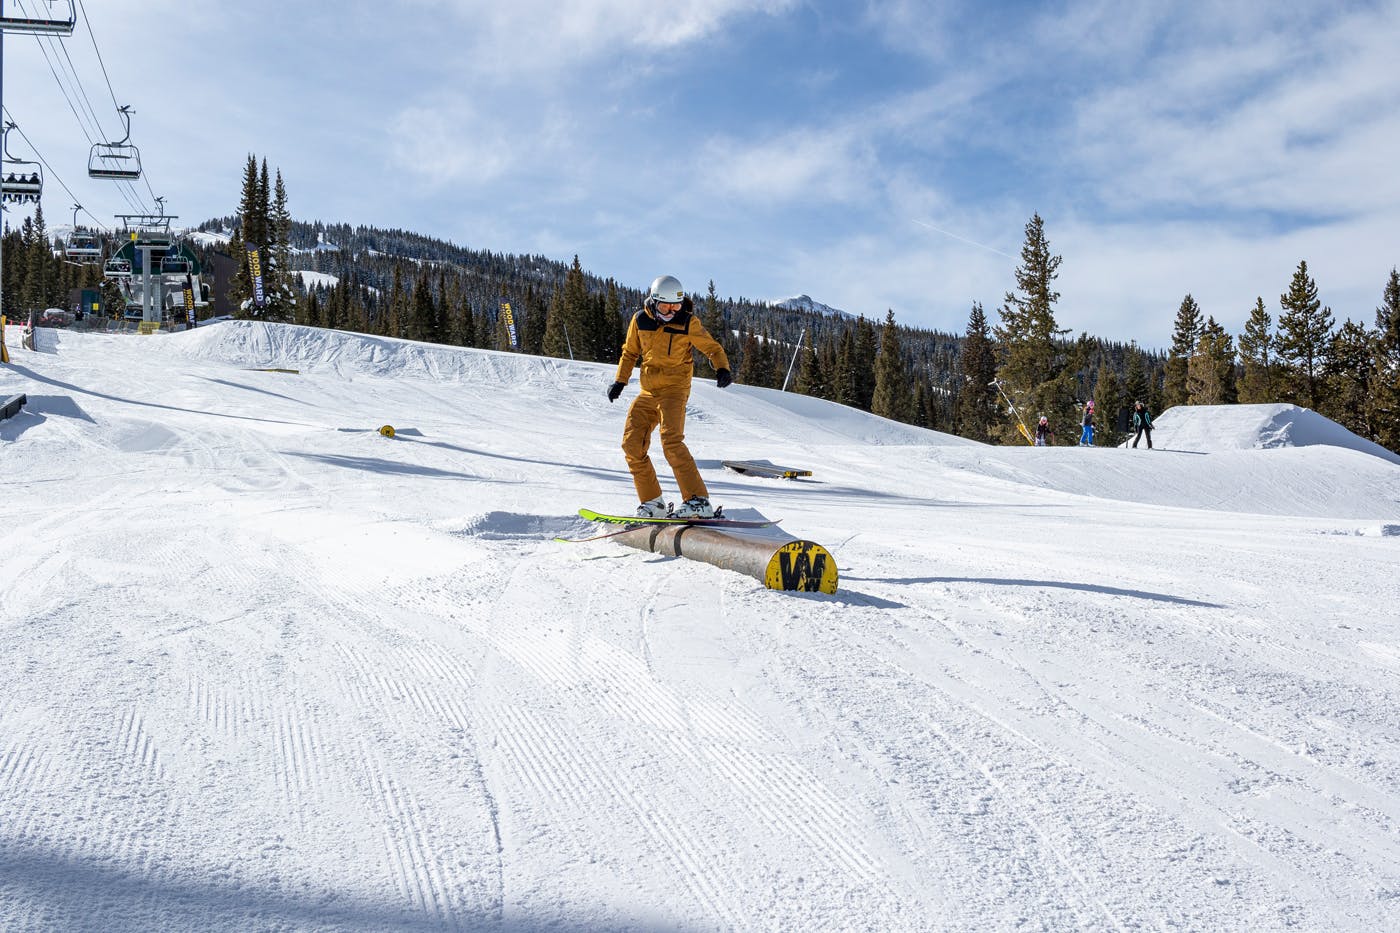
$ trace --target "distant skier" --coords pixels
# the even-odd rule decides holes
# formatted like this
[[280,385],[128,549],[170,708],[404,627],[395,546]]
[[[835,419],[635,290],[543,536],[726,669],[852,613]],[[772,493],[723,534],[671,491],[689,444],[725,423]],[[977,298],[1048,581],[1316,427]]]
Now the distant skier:
[[1085,403],[1082,424],[1082,428],[1081,437],[1079,441],[1079,446],[1093,446],[1093,441],[1094,429],[1093,425],[1094,409],[1094,403],[1092,399]]
[[1151,435],[1152,427],[1151,416],[1149,411],[1142,401],[1135,401],[1132,417],[1132,426],[1135,432],[1132,447],[1137,448],[1139,440],[1146,434],[1147,449],[1153,449]]
[[641,503],[635,514],[645,518],[666,517],[667,507],[648,450],[652,431],[659,426],[662,448],[684,500],[673,515],[683,518],[708,518],[714,515],[707,488],[684,441],[684,425],[694,366],[692,349],[699,349],[717,370],[716,385],[723,389],[733,382],[726,353],[694,314],[692,302],[674,276],[664,275],[654,279],[642,309],[633,314],[621,352],[616,377],[606,393],[610,401],[618,400],[636,364],[640,364],[641,392],[628,411],[621,444]]
[[1034,446],[1050,446],[1053,442],[1054,432],[1049,424],[1047,416],[1042,415],[1036,428]]

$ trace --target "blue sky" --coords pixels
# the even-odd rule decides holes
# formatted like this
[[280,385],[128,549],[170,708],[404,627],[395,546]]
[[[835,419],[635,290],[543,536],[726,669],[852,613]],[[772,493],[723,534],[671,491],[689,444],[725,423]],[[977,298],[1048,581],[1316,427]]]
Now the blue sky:
[[[1057,321],[1070,330],[1162,347],[1186,292],[1236,334],[1258,295],[1272,312],[1302,258],[1337,317],[1371,322],[1389,271],[1400,262],[1400,17],[1400,3],[986,3],[584,0],[574,2],[445,0],[315,3],[84,3],[117,100],[129,104],[150,187],[184,223],[234,211],[243,161],[251,151],[283,171],[296,217],[406,228],[475,248],[580,259],[589,270],[639,288],[664,271],[698,292],[712,279],[721,295],[768,299],[803,293],[854,313],[961,332],[973,301],[981,301],[993,321],[1013,278],[1026,221],[1037,211],[1062,263]],[[33,37],[6,37],[4,101],[12,116],[82,203],[104,221],[132,209],[111,184],[85,178],[88,141]],[[118,130],[112,100],[81,20],[65,47],[106,132]],[[50,223],[67,223],[71,201],[52,180],[44,204]],[[40,0],[3,0],[6,12],[36,8]]]

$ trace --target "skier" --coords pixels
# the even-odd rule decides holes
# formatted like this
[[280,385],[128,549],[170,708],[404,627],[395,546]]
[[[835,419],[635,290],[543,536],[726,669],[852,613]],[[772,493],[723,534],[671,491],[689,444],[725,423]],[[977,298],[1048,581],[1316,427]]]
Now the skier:
[[1094,405],[1093,399],[1085,403],[1082,425],[1082,430],[1081,437],[1079,441],[1079,446],[1092,446],[1093,442],[1094,426],[1093,428]]
[[1136,449],[1145,432],[1148,450],[1153,448],[1151,436],[1152,426],[1150,413],[1142,401],[1135,401],[1132,417],[1132,426],[1135,432],[1132,447]]
[[1048,446],[1053,442],[1054,432],[1048,422],[1048,417],[1041,414],[1035,433],[1035,446]]
[[643,307],[632,316],[621,352],[616,377],[606,393],[610,402],[619,398],[635,366],[640,364],[640,393],[629,409],[621,443],[641,503],[635,513],[642,518],[666,517],[668,510],[648,450],[653,430],[659,426],[663,453],[671,467],[684,502],[673,513],[678,518],[711,518],[714,514],[707,488],[684,441],[685,414],[693,373],[692,348],[701,351],[716,369],[716,385],[723,389],[733,382],[727,356],[721,345],[710,335],[693,311],[693,304],[676,278],[667,274],[654,279]]

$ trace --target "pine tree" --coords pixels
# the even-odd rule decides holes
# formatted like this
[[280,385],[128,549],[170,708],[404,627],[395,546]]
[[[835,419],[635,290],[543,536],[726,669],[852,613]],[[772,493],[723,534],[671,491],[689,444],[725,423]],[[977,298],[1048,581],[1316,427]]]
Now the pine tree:
[[1393,267],[1383,293],[1382,303],[1376,311],[1376,333],[1372,344],[1371,389],[1366,407],[1367,419],[1376,442],[1393,451],[1400,452],[1400,271]]
[[878,341],[873,323],[861,315],[856,321],[852,360],[852,375],[855,406],[867,411],[871,410],[876,381],[875,365],[878,352]]
[[1180,304],[1177,314],[1171,348],[1166,364],[1166,372],[1163,393],[1163,406],[1167,408],[1179,405],[1189,404],[1188,373],[1191,358],[1199,346],[1202,334],[1201,310],[1192,295],[1188,293]]
[[[263,315],[266,319],[278,321],[292,320],[295,316],[299,289],[294,284],[295,276],[290,267],[291,253],[290,239],[292,220],[288,207],[286,189],[279,169],[276,175],[273,199],[267,214],[267,235],[269,243],[264,264],[267,305]],[[264,159],[262,172],[265,181],[267,166]]]
[[1374,433],[1368,419],[1367,401],[1370,395],[1373,372],[1373,336],[1367,332],[1364,326],[1348,319],[1333,336],[1325,358],[1323,378],[1326,384],[1322,413],[1359,436],[1371,439]]
[[383,335],[397,338],[403,336],[403,325],[408,316],[407,312],[401,265],[394,263],[387,312],[381,321],[382,330],[378,331]]
[[586,305],[587,301],[586,285],[579,258],[575,255],[572,266],[566,275],[563,287],[556,291],[550,305],[543,342],[544,355],[562,358],[587,359],[592,347],[591,331],[588,326]]
[[230,243],[230,249],[237,268],[229,285],[229,297],[234,309],[235,317],[252,317],[254,288],[247,252],[249,248],[259,248],[261,256],[265,252],[266,238],[259,196],[257,162],[254,155],[249,154],[245,167],[238,214],[239,220]]
[[1131,405],[1124,387],[1118,375],[1110,365],[1108,358],[1104,357],[1101,361],[1093,391],[1093,398],[1095,402],[1094,435],[1094,446],[1115,446],[1122,441],[1123,435],[1118,429],[1118,413],[1127,409]]
[[825,374],[821,365],[821,358],[813,346],[805,346],[801,352],[799,368],[793,386],[793,391],[811,397],[824,399],[828,397],[828,387]]
[[524,306],[524,320],[517,323],[520,330],[522,352],[533,355],[545,355],[544,346],[548,320],[548,309],[542,297],[531,287],[527,291]]
[[1152,377],[1148,370],[1147,363],[1141,350],[1134,343],[1129,346],[1125,359],[1124,391],[1125,405],[1123,409],[1112,413],[1120,430],[1127,431],[1129,423],[1128,410],[1138,401],[1143,401],[1155,415],[1159,409],[1152,405],[1153,399]]
[[1330,344],[1334,322],[1330,308],[1323,307],[1319,299],[1317,285],[1308,275],[1306,261],[1300,261],[1289,288],[1280,298],[1281,310],[1276,354],[1284,365],[1287,397],[1317,411],[1320,405],[1324,388],[1321,377],[1326,350]]
[[[732,339],[724,320],[714,281],[710,279],[708,283],[707,292],[700,314],[701,323],[726,352],[727,357],[732,351]],[[715,375],[712,364],[702,355],[698,372],[706,377]]]
[[39,313],[49,307],[48,281],[50,276],[50,268],[54,261],[43,216],[42,206],[36,204],[31,223],[27,218],[25,229],[27,268],[22,295],[23,308]]
[[854,370],[855,341],[854,328],[848,327],[843,330],[839,341],[832,349],[832,362],[828,367],[830,391],[829,399],[843,405],[854,406],[856,397]]
[[871,410],[874,414],[897,421],[911,422],[915,413],[915,401],[911,385],[911,372],[901,346],[899,332],[892,309],[888,309],[886,320],[881,332],[880,343],[875,365],[875,384],[872,395]]
[[[1051,253],[1041,217],[1036,212],[1026,226],[1020,264],[1016,270],[1017,291],[1007,293],[1000,312],[1001,324],[995,328],[995,336],[1002,349],[1002,361],[997,373],[1003,389],[1026,418],[1038,412],[1046,414],[1054,425],[1073,421],[1074,403],[1072,381],[1063,378],[1055,341],[1064,334],[1057,327],[1053,309],[1060,296],[1053,288],[1062,259]],[[1020,428],[1013,419],[1009,419],[993,432],[1005,440],[1018,444]]]
[[420,274],[413,285],[409,302],[408,318],[404,321],[403,336],[408,339],[420,341],[432,341],[436,339],[435,329],[437,310],[426,275]]
[[603,362],[611,362],[616,360],[625,339],[627,322],[622,310],[622,298],[616,281],[610,277],[606,283],[604,304],[605,312],[605,334],[600,355],[598,359]]
[[962,380],[957,412],[958,433],[965,437],[984,442],[991,441],[990,427],[996,414],[997,391],[991,383],[996,377],[996,353],[981,302],[973,302],[959,360]]
[[1275,400],[1272,322],[1261,297],[1257,298],[1238,343],[1242,373],[1239,383],[1238,399],[1240,403],[1249,404],[1269,403]]
[[1195,351],[1189,358],[1186,387],[1187,395],[1185,405],[1218,405],[1232,403],[1236,397],[1234,373],[1235,361],[1235,352],[1232,339],[1212,317],[1201,330],[1201,335]]

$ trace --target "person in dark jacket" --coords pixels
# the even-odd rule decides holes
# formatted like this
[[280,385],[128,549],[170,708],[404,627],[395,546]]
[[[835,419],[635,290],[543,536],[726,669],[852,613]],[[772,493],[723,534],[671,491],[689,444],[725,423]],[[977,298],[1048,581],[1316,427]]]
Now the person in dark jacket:
[[1035,446],[1050,446],[1053,442],[1054,432],[1049,424],[1047,416],[1041,415],[1035,431]]
[[1093,441],[1094,429],[1093,425],[1094,407],[1094,400],[1090,400],[1085,403],[1082,424],[1082,430],[1079,442],[1079,446],[1093,446]]
[[1149,411],[1142,401],[1135,401],[1132,417],[1132,426],[1135,432],[1132,447],[1137,448],[1139,440],[1146,434],[1147,449],[1153,449],[1151,436],[1152,426],[1151,416]]
[[645,518],[665,517],[668,511],[648,449],[652,433],[659,427],[662,451],[672,469],[683,501],[673,514],[682,518],[707,518],[715,515],[705,484],[684,441],[685,416],[694,368],[692,349],[704,353],[716,370],[716,384],[720,389],[731,385],[732,377],[726,353],[693,312],[693,303],[676,278],[665,274],[654,280],[643,308],[633,315],[623,344],[615,379],[606,393],[610,401],[618,400],[635,366],[640,368],[640,393],[628,411],[621,446],[640,500],[636,515]]

